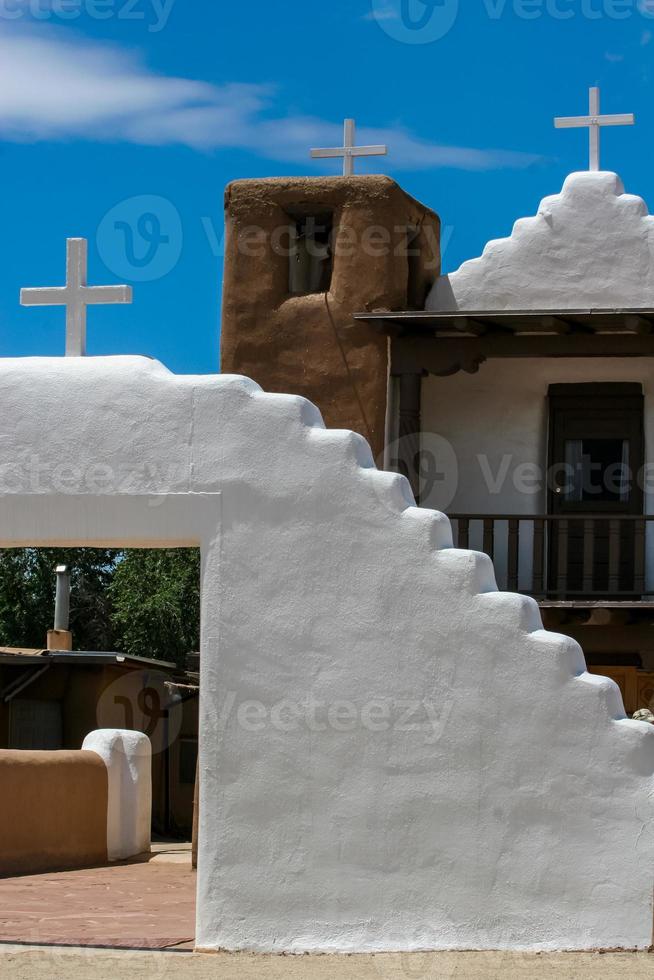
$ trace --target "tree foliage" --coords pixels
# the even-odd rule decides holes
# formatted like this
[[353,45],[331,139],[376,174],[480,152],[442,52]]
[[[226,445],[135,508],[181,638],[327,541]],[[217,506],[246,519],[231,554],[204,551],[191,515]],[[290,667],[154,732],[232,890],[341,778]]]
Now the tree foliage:
[[55,566],[67,564],[71,573],[71,622],[75,649],[120,652],[181,663],[187,653],[199,649],[200,565],[199,553],[192,549],[160,551],[88,549],[29,548],[0,550],[0,645],[44,648],[47,634],[53,623],[55,594]]
[[133,550],[117,563],[109,591],[112,603],[112,618],[117,648],[128,654],[169,660],[180,664],[188,652],[199,650],[200,592],[200,556],[198,550]]
[[76,648],[84,650],[110,650],[112,636],[111,613],[108,591],[116,560],[116,552],[96,549],[39,549],[31,548],[0,551],[0,644],[7,646],[25,646],[40,648],[45,647],[47,630],[52,628],[56,585],[55,569],[58,564],[68,564],[71,574],[71,628],[74,633]]

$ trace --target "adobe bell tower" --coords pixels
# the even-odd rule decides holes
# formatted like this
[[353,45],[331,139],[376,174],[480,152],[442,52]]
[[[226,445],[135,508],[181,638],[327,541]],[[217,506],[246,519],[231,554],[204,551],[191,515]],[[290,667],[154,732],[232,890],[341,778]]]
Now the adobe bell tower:
[[426,294],[440,271],[440,224],[438,216],[405,193],[393,180],[382,175],[324,178],[279,178],[235,181],[226,190],[226,248],[221,347],[222,372],[248,375],[269,391],[301,394],[318,405],[328,426],[356,430],[369,441],[378,461],[384,450],[389,371],[388,338],[370,324],[353,319],[353,313],[424,309]]

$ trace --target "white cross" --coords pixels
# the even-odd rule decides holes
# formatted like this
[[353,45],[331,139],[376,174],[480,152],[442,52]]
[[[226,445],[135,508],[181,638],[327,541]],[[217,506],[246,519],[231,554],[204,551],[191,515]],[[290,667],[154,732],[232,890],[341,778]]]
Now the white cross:
[[600,127],[605,126],[617,126],[634,125],[636,117],[632,114],[608,115],[600,116],[600,89],[594,86],[590,91],[589,116],[555,118],[554,123],[556,128],[589,128],[590,134],[590,171],[600,171]]
[[20,302],[22,306],[66,306],[66,356],[84,356],[86,352],[87,305],[128,304],[132,302],[132,288],[126,285],[114,286],[88,287],[87,281],[88,247],[86,239],[67,239],[67,267],[66,286],[62,287],[21,289]]
[[388,149],[386,145],[361,146],[355,146],[355,119],[346,119],[344,125],[344,147],[337,148],[311,149],[311,158],[315,159],[324,158],[336,158],[343,157],[343,176],[351,176],[354,172],[354,157],[387,155]]

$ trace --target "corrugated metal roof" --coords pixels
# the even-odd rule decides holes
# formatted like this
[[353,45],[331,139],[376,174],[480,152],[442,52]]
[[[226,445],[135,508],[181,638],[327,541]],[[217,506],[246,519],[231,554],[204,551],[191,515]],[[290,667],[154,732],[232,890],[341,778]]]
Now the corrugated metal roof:
[[124,664],[128,666],[147,667],[170,671],[180,670],[174,663],[147,658],[126,655],[116,652],[88,651],[59,651],[37,650],[29,648],[22,648],[0,647],[0,662],[16,664],[27,660],[38,661],[47,660],[54,663],[85,664],[101,663],[108,664]]

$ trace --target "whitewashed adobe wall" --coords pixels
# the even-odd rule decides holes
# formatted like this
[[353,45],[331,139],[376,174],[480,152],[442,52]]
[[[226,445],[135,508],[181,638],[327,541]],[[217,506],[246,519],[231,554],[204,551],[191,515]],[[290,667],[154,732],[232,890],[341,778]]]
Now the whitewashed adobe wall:
[[457,271],[436,281],[426,304],[428,310],[461,310],[466,311],[547,309],[654,308],[654,221],[642,199],[625,193],[619,177],[611,172],[584,172],[571,174],[565,181],[561,194],[544,198],[535,217],[523,218],[516,222],[511,237],[489,242],[481,257],[465,262]]
[[[202,650],[201,827],[197,942],[203,948],[354,951],[435,948],[536,948],[647,947],[651,941],[654,870],[654,727],[626,720],[618,691],[611,682],[588,675],[576,643],[543,631],[536,605],[528,598],[497,593],[491,563],[482,555],[454,550],[446,518],[415,507],[402,477],[376,471],[367,444],[350,433],[325,430],[317,410],[299,397],[266,395],[248,380],[230,377],[175,377],[156,363],[137,358],[87,359],[0,361],[1,449],[0,543],[13,535],[1,523],[33,512],[36,539],[55,535],[64,494],[141,495],[156,516],[157,494],[177,494],[192,507],[202,494],[222,494],[222,516],[202,529],[204,581]],[[171,516],[170,538],[181,536]]]

